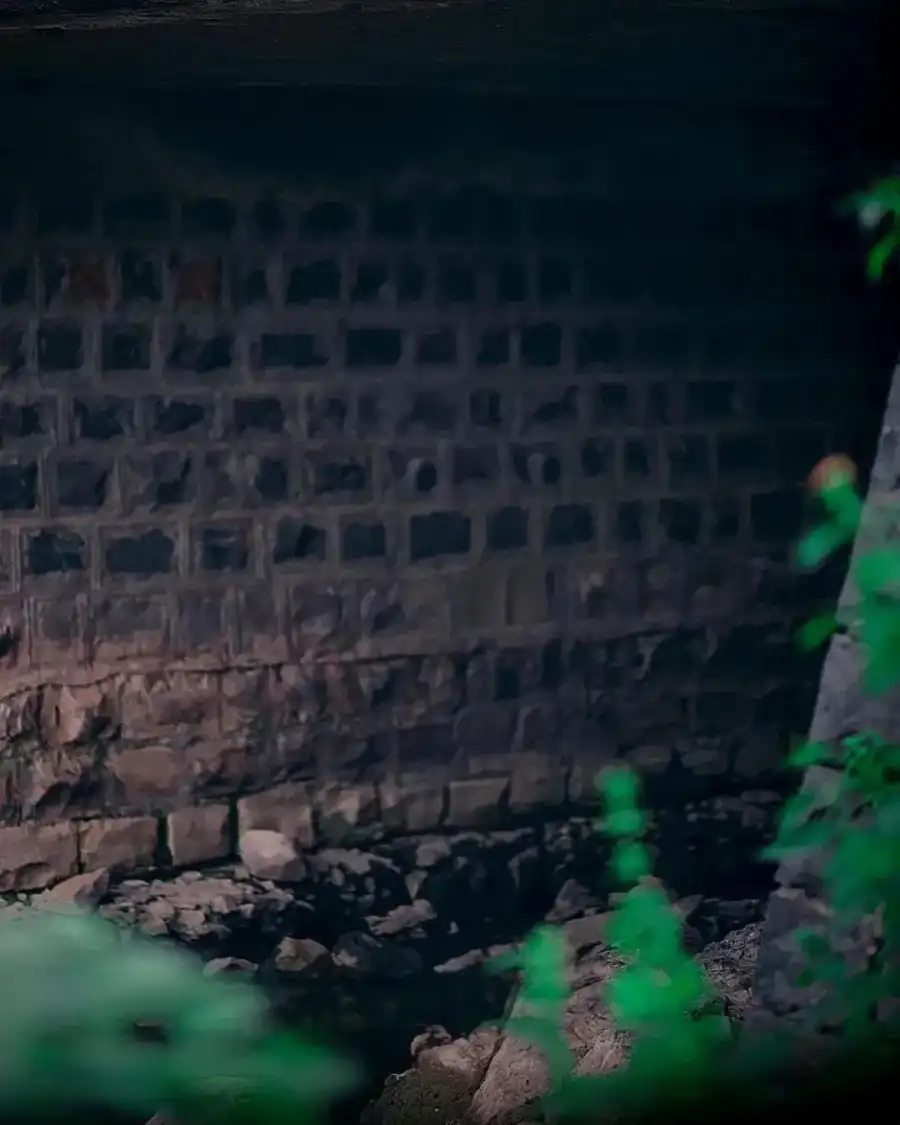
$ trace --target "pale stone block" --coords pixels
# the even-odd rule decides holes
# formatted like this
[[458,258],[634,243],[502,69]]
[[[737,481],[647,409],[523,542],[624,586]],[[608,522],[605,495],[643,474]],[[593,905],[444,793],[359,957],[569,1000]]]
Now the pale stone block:
[[242,798],[238,803],[238,820],[240,833],[255,829],[263,829],[279,832],[301,846],[311,846],[315,840],[313,806],[308,786],[296,783],[288,783],[264,792]]
[[156,818],[147,816],[95,820],[80,822],[79,827],[81,861],[83,866],[89,869],[108,867],[121,870],[144,869],[154,867],[158,840],[158,822]]
[[298,882],[306,878],[307,869],[295,842],[280,832],[267,829],[252,829],[240,834],[239,847],[240,858],[250,874],[260,879],[287,882]]
[[18,827],[0,828],[0,891],[6,892],[42,889],[75,875],[78,870],[77,831],[73,821],[43,826],[26,825]]
[[167,817],[168,844],[174,866],[184,867],[228,858],[233,854],[234,846],[230,833],[231,825],[229,805],[217,804],[181,809],[171,814]]

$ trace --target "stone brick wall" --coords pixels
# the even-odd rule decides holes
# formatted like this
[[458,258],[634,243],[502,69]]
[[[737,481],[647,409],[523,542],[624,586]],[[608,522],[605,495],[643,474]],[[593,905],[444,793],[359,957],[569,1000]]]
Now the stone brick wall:
[[659,799],[674,801],[768,785],[787,735],[805,724],[819,668],[794,652],[793,625],[840,580],[797,582],[786,552],[803,514],[801,482],[818,456],[849,441],[866,446],[870,419],[860,376],[882,363],[860,312],[857,249],[821,220],[832,156],[793,123],[749,139],[745,126],[726,124],[673,136],[668,125],[584,145],[429,157],[318,182],[265,184],[219,167],[213,184],[84,181],[66,191],[37,182],[2,195],[0,254],[0,663],[0,887],[37,886],[96,865],[190,864],[230,855],[238,827],[276,826],[305,843],[366,832],[499,825],[537,808],[564,811],[588,798],[595,768],[621,754],[645,769]]

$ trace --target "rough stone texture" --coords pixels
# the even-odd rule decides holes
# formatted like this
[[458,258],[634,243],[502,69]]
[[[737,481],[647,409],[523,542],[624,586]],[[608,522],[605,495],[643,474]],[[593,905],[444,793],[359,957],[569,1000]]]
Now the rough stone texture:
[[69,878],[77,873],[79,856],[75,824],[63,823],[42,826],[31,825],[0,829],[0,853],[4,858],[0,875],[0,888],[3,892],[39,889]]
[[250,873],[256,877],[287,882],[299,881],[306,875],[306,867],[293,841],[280,832],[264,829],[252,829],[241,834],[239,841],[240,857]]
[[[428,1115],[455,1122],[465,1121],[485,1125],[531,1120],[526,1107],[547,1091],[546,1068],[540,1051],[501,1029],[477,1031],[465,1039],[440,1042],[443,1037],[433,1034],[434,1045],[413,1044],[415,1067],[393,1079],[365,1117],[366,1125],[392,1125],[428,1119]],[[628,1037],[616,1030],[602,997],[603,985],[622,963],[598,935],[594,943],[574,958],[571,973],[573,991],[565,1012],[566,1035],[575,1059],[576,1074],[592,1075],[605,1073],[621,1065],[627,1058]],[[728,1016],[739,1025],[749,1000],[749,988],[759,947],[759,926],[750,924],[705,947],[697,958],[722,996]],[[512,1019],[527,1012],[518,997],[509,1008]]]
[[[314,947],[279,945],[286,938],[311,941],[334,951],[339,940],[351,934],[350,952],[361,944],[382,950],[415,949],[424,970],[447,974],[482,963],[491,947],[517,940],[542,918],[563,926],[576,952],[602,941],[610,893],[616,889],[605,868],[607,845],[585,817],[569,821],[502,831],[465,831],[435,835],[399,836],[352,849],[327,847],[305,852],[301,858],[283,835],[254,829],[243,837],[286,850],[287,864],[271,871],[256,869],[249,845],[243,862],[183,871],[148,872],[137,878],[117,868],[100,868],[65,879],[52,888],[32,894],[17,889],[5,895],[5,901],[43,905],[78,903],[95,907],[129,925],[199,947],[206,954],[269,964],[276,955],[300,962]],[[698,943],[754,920],[762,888],[737,901],[732,894],[703,896],[703,872],[681,868],[693,881],[667,884]],[[717,849],[739,855],[733,844],[724,840]],[[271,861],[271,854],[262,849],[261,858]]]
[[[597,986],[612,963],[604,950],[609,914],[609,887],[596,877],[602,845],[586,820],[513,831],[400,837],[362,849],[326,848],[308,854],[304,872],[278,872],[274,882],[236,865],[125,879],[114,869],[84,873],[37,894],[6,894],[0,908],[5,918],[30,909],[67,909],[72,903],[92,907],[119,925],[124,938],[135,930],[180,944],[202,954],[205,974],[234,974],[263,984],[281,1018],[325,1036],[354,1041],[376,1063],[375,1074],[389,1074],[404,1066],[411,1039],[416,1072],[388,1085],[380,1110],[396,1099],[421,1098],[421,1108],[450,1121],[442,1075],[453,1074],[453,1085],[468,1107],[478,1086],[487,1105],[516,1099],[505,1058],[525,1076],[519,1094],[540,1076],[533,1057],[500,1030],[482,1031],[456,1043],[436,1020],[461,1031],[500,1017],[509,1006],[516,975],[484,973],[485,962],[510,949],[540,920],[562,925],[576,965],[572,1027],[583,1068],[590,1068],[614,1040]],[[743,975],[736,971],[734,930],[760,918],[761,897],[733,900],[672,893],[689,950],[698,951],[727,936],[717,957],[706,947],[703,962],[725,993],[733,1016],[739,1014],[746,1000]],[[278,836],[267,830],[253,830],[249,835]]]
[[178,867],[190,867],[198,864],[224,860],[230,857],[233,848],[232,833],[232,809],[226,805],[213,805],[196,808],[182,809],[169,815],[167,822],[167,840],[173,864]]
[[[797,984],[796,975],[803,962],[793,936],[799,929],[808,927],[827,933],[830,925],[820,883],[821,863],[812,856],[801,864],[784,864],[778,869],[778,884],[768,906],[754,992],[754,1020],[764,1025],[772,1019],[795,1021],[802,1020],[813,992]],[[811,740],[834,743],[848,734],[870,730],[895,743],[900,739],[900,693],[895,689],[875,697],[865,692],[862,679],[866,657],[859,639],[858,591],[849,576],[839,599],[838,618],[846,631],[833,637],[828,649],[810,730]],[[853,551],[854,560],[894,531],[900,490],[900,367],[895,369],[861,525]],[[867,955],[871,933],[862,926],[855,945],[842,935],[841,944],[849,958]],[[831,771],[815,766],[808,771],[803,784],[812,792],[822,792]]]
[[[133,148],[86,119],[77,135],[122,158],[55,197],[22,154],[0,213],[0,367],[3,373],[0,568],[0,824],[80,822],[84,865],[213,860],[236,849],[235,829],[281,831],[304,848],[385,833],[513,823],[538,808],[565,815],[589,799],[595,770],[622,757],[643,768],[656,804],[680,807],[770,789],[786,736],[805,724],[819,666],[794,652],[793,625],[835,587],[793,577],[786,550],[802,515],[800,484],[814,459],[862,428],[860,374],[878,370],[877,334],[856,305],[859,256],[854,233],[818,220],[834,154],[787,114],[776,128],[597,115],[596,129],[549,143],[446,140],[445,152],[388,153],[363,177],[324,165],[316,183],[283,156],[284,145],[229,118],[228,153],[181,147],[160,109],[160,130]],[[366,168],[362,137],[348,130],[341,149]],[[22,872],[12,834],[0,871]],[[252,131],[260,158],[240,163]],[[191,119],[190,100],[178,101],[178,123]],[[212,146],[218,136],[206,114],[202,132]],[[285,108],[282,136],[297,129]]]

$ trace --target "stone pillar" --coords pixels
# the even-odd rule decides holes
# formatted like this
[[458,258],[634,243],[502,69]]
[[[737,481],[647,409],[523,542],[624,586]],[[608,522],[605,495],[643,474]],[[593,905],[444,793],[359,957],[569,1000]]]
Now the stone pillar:
[[[838,604],[838,618],[844,630],[832,638],[823,669],[809,736],[812,741],[835,741],[849,734],[869,729],[890,740],[900,739],[900,691],[892,690],[878,697],[868,696],[863,687],[865,655],[859,640],[858,593],[848,574]],[[803,1006],[803,993],[793,982],[799,963],[791,936],[799,928],[820,920],[823,901],[819,870],[809,862],[800,867],[784,863],[777,872],[778,885],[769,902],[754,985],[754,1010],[749,1023],[767,1025],[774,1019],[797,1020]],[[882,527],[885,509],[900,507],[900,365],[893,376],[862,521],[853,550],[853,561],[870,546]],[[813,767],[805,777],[804,786],[818,785],[822,777],[822,767]]]

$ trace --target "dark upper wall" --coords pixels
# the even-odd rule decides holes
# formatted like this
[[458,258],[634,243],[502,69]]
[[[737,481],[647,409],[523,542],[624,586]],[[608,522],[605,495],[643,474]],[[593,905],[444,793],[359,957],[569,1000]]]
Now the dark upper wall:
[[155,4],[14,3],[0,4],[0,72],[8,81],[25,78],[82,83],[171,84],[223,82],[309,86],[328,84],[390,88],[425,87],[490,92],[583,92],[623,101],[637,99],[728,106],[829,106],[834,116],[873,102],[873,92],[890,79],[889,0],[594,0],[429,0],[309,3],[304,0],[202,0]]

